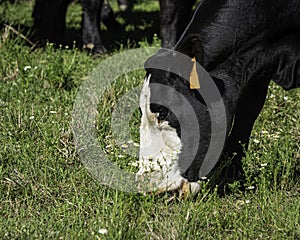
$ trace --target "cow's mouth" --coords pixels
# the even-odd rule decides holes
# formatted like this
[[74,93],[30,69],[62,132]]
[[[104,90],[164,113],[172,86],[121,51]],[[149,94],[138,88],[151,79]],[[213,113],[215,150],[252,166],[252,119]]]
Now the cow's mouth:
[[181,172],[178,165],[178,160],[182,149],[182,145],[178,129],[173,126],[169,122],[169,117],[172,112],[167,108],[158,104],[150,103],[150,99],[151,91],[149,85],[151,74],[145,80],[140,99],[140,107],[142,114],[140,130],[140,141],[139,170],[137,175],[143,177],[144,173],[151,176],[150,184],[148,190],[157,194],[164,192],[168,192],[172,193],[172,196],[177,196],[180,198],[184,198],[198,192],[199,190],[199,184],[195,182],[188,182],[185,178],[181,176]]

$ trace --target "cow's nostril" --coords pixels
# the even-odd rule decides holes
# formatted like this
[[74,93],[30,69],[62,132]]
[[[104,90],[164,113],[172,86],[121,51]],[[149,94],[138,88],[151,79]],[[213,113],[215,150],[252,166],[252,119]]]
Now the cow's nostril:
[[169,111],[161,111],[157,113],[157,118],[159,121],[163,121],[164,120],[168,117],[169,113]]
[[150,108],[151,112],[155,113],[156,117],[159,122],[163,121],[169,116],[170,112],[170,110],[164,106],[157,104],[151,103]]

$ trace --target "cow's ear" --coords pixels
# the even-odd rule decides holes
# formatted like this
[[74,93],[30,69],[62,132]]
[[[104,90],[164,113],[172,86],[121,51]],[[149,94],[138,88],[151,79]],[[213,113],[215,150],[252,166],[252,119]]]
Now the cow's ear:
[[199,34],[189,34],[183,38],[177,45],[175,50],[176,50],[192,58],[195,58],[198,63],[202,65],[203,63],[203,53],[201,37]]

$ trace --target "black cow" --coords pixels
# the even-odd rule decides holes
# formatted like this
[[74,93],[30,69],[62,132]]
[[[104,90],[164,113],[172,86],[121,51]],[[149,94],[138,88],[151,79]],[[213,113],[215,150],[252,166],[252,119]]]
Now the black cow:
[[[33,12],[34,24],[33,28],[35,33],[35,36],[42,44],[47,41],[59,44],[64,43],[65,23],[65,19],[68,5],[72,0],[36,0]],[[118,25],[116,21],[112,10],[107,0],[81,0],[82,10],[82,39],[84,48],[90,49],[93,53],[105,53],[107,51],[102,42],[100,30],[100,17],[106,26],[110,27],[114,27]],[[128,4],[127,0],[118,0],[119,5],[122,10],[127,10]]]
[[[219,163],[228,158],[232,160],[231,164],[224,170],[222,177],[230,179],[243,179],[244,175],[240,159],[245,155],[243,149],[247,147],[254,123],[264,104],[269,83],[272,79],[286,90],[300,87],[300,0],[280,0],[276,1],[268,0],[202,0],[189,24],[174,50],[195,59],[199,63],[208,71],[219,91],[225,106],[226,114],[226,142]],[[194,71],[192,65],[187,69],[183,69],[180,63],[176,63],[176,52],[161,50],[145,63],[147,73],[141,95],[140,105],[142,112],[140,135],[141,142],[139,175],[149,172],[157,172],[162,178],[157,187],[162,191],[180,190],[184,192],[187,185],[189,191],[196,193],[199,189],[199,171],[206,155],[211,137],[211,119],[208,113],[213,106],[205,102],[197,89],[191,89],[190,84],[183,79],[184,73]],[[185,126],[180,125],[179,118],[188,125],[191,117],[184,108],[178,112],[185,98],[192,108],[199,122],[199,128],[197,132],[191,132],[190,136],[181,136]],[[179,69],[183,75],[178,75],[164,70],[154,69],[153,65],[170,63],[169,69]],[[181,167],[187,159],[193,146],[197,150],[195,157],[189,167],[183,171]],[[174,92],[163,89],[167,86],[180,93],[182,97],[174,98]],[[163,99],[166,104],[157,104],[158,99]],[[196,140],[201,132],[200,141]],[[156,87],[159,83],[163,87]]]
[[[37,39],[42,43],[48,41],[59,44],[64,42],[65,20],[67,8],[71,0],[36,0],[33,12],[34,24],[33,28]],[[81,0],[82,10],[83,8],[82,31],[82,39],[84,48],[91,50],[95,53],[103,53],[107,51],[102,42],[100,28],[100,14],[103,23],[109,28],[115,28],[118,26],[113,12],[107,0]],[[162,39],[162,47],[170,48],[175,44],[183,32],[188,22],[191,15],[191,10],[196,0],[160,0],[160,35]],[[119,7],[123,12],[131,8],[134,1],[118,0]]]

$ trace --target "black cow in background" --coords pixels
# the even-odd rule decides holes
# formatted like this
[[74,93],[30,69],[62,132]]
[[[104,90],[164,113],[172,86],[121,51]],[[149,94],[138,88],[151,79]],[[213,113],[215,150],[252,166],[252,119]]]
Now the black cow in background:
[[[39,43],[43,44],[47,41],[58,44],[64,43],[65,23],[66,14],[68,6],[71,0],[36,0],[32,15],[34,19],[34,23],[33,28],[35,36]],[[82,8],[82,35],[83,47],[86,48],[94,53],[105,53],[107,51],[102,42],[100,30],[100,21],[102,20],[105,25],[110,28],[117,27],[118,25],[115,19],[114,14],[107,0],[82,0],[80,1]],[[129,5],[127,0],[118,0],[119,8],[124,11],[128,9]]]
[[[33,12],[34,24],[33,28],[37,39],[42,44],[48,41],[59,44],[64,42],[65,22],[67,8],[71,0],[36,0]],[[114,14],[107,0],[81,0],[80,2],[83,10],[82,19],[82,37],[83,47],[86,48],[94,53],[104,53],[107,51],[101,39],[100,24],[100,19],[107,27],[115,30],[118,26],[114,16]],[[160,0],[160,35],[162,39],[162,47],[170,48],[175,45],[175,44],[181,35],[187,24],[191,15],[191,10],[196,0]],[[129,9],[132,5],[134,1],[118,0],[119,7],[123,11]]]

